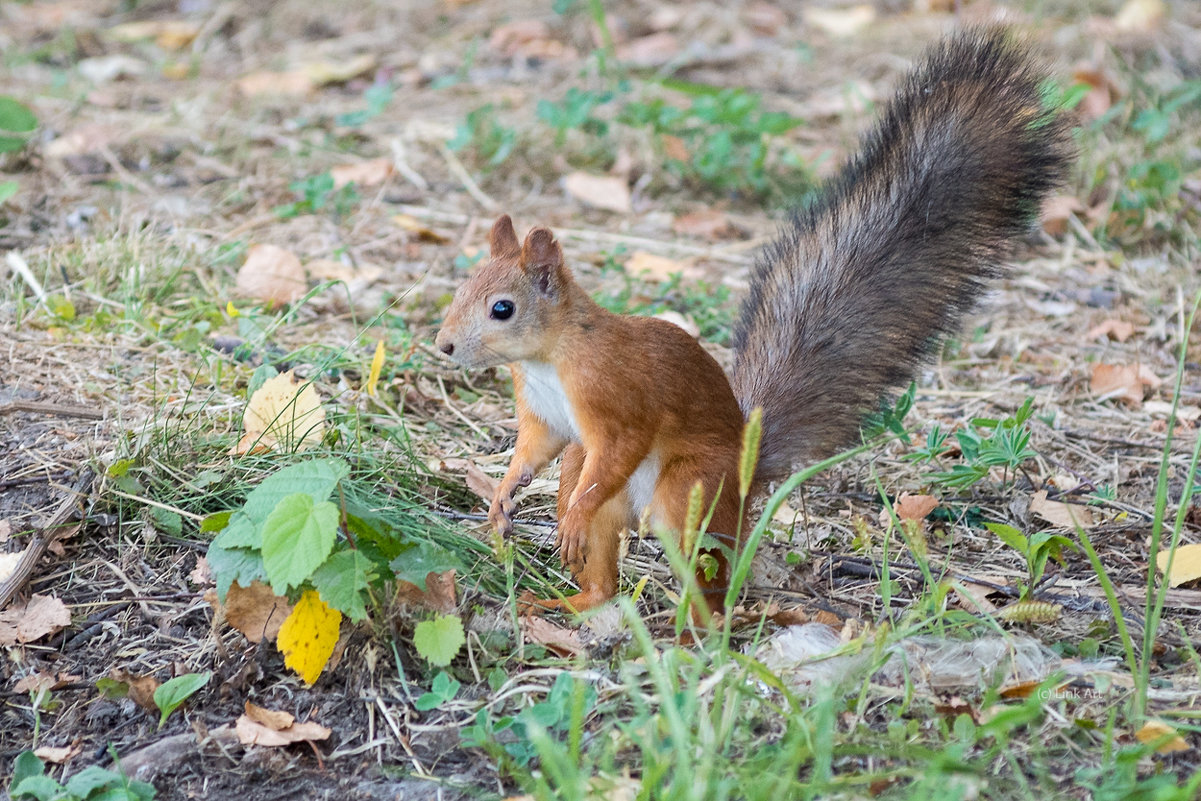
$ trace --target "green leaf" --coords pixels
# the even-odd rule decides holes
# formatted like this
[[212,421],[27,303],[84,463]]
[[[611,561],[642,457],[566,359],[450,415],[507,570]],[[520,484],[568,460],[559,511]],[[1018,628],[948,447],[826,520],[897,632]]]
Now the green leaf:
[[440,547],[427,542],[421,542],[410,547],[394,559],[389,564],[397,578],[413,583],[423,591],[427,591],[426,578],[430,572],[441,573],[451,569],[462,571],[463,567],[459,559],[452,553]]
[[19,150],[25,146],[26,139],[7,136],[0,136],[0,153],[11,152]]
[[0,129],[15,132],[29,132],[37,128],[37,118],[27,106],[10,97],[0,96]]
[[316,504],[328,500],[338,482],[349,473],[349,465],[341,459],[315,459],[287,467],[273,474],[266,479],[248,495],[244,510],[254,523],[261,526],[284,498],[297,493],[308,494]]
[[413,642],[418,654],[437,666],[443,667],[449,664],[465,642],[465,635],[461,619],[454,615],[439,615],[432,619],[419,623],[415,629]]
[[327,559],[336,541],[339,515],[338,507],[329,501],[315,503],[310,495],[298,491],[282,499],[267,518],[262,527],[262,557],[267,576],[274,591],[281,596],[310,578],[315,570]]
[[97,790],[115,785],[121,785],[122,777],[115,773],[95,765],[86,768],[67,781],[66,788],[70,794],[81,799],[88,798],[90,794]]
[[15,195],[20,188],[18,182],[9,180],[11,181],[0,181],[0,203],[3,203]]
[[247,390],[247,398],[251,396],[268,380],[278,375],[278,370],[273,366],[269,364],[261,364],[253,373],[248,383]]
[[205,686],[211,678],[212,672],[203,672],[183,675],[170,680],[158,687],[154,693],[154,701],[161,713],[159,728],[161,729],[170,715],[192,695]]
[[106,698],[123,698],[128,696],[129,686],[126,682],[107,677],[103,677],[95,681],[95,686],[102,696]]
[[1019,530],[1012,526],[1000,523],[986,522],[985,527],[999,537],[1002,541],[1022,554],[1026,555],[1030,548],[1030,544],[1028,540]]
[[44,766],[41,760],[31,751],[23,751],[15,759],[12,766],[13,774],[10,787],[16,787],[24,780],[31,777],[38,777],[44,775]]
[[219,534],[214,539],[212,544],[222,548],[261,548],[261,539],[260,526],[255,524],[245,512],[238,510],[228,514],[227,521],[222,527]]
[[203,533],[221,532],[227,527],[235,510],[227,510],[208,515],[200,522],[200,531]]
[[258,552],[245,548],[225,548],[215,543],[210,546],[207,556],[211,572],[215,580],[219,600],[223,602],[230,587],[234,581],[244,587],[249,587],[254,580],[265,580],[267,576],[262,558]]
[[62,797],[63,787],[47,776],[31,776],[14,785],[11,792],[14,799],[19,799],[25,796],[31,796],[41,801],[49,801]]
[[312,574],[312,583],[323,601],[333,608],[345,614],[353,621],[357,622],[367,618],[363,597],[363,592],[373,577],[373,563],[357,549],[348,549],[336,553],[319,566]]
[[182,534],[182,517],[177,512],[157,507],[151,507],[151,515],[157,528],[166,533],[175,536]]

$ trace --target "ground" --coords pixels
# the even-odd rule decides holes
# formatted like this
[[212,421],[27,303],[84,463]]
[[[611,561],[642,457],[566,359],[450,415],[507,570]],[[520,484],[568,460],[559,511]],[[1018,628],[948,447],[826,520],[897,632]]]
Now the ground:
[[[71,624],[6,648],[0,666],[0,774],[5,782],[19,753],[44,746],[48,772],[61,781],[114,758],[167,799],[602,797],[1129,797],[1201,783],[1201,591],[1187,581],[1156,598],[1155,542],[1201,543],[1201,519],[1190,503],[1201,400],[1193,317],[1201,195],[1201,10],[1188,0],[977,2],[766,3],[447,0],[329,5],[304,2],[37,0],[0,5],[0,91],[32,109],[38,126],[0,160],[0,376],[0,553],[46,545],[8,607],[19,610],[35,594],[65,602]],[[554,468],[527,489],[515,540],[502,547],[485,528],[482,495],[505,471],[516,428],[507,372],[464,373],[438,357],[431,340],[452,292],[477,259],[496,214],[554,229],[580,282],[610,309],[664,315],[694,328],[727,366],[731,325],[756,252],[854,148],[856,137],[924,46],[958,25],[1002,19],[1030,37],[1078,120],[1078,164],[983,305],[917,380],[903,432],[813,477],[775,509],[731,629],[700,646],[677,647],[677,584],[654,538],[633,538],[623,560],[622,595],[632,600],[582,624],[565,617],[519,620],[515,596],[568,590],[553,551]],[[253,644],[213,609],[206,519],[241,505],[263,478],[305,457],[279,450],[236,455],[248,396],[268,366],[313,381],[327,418],[316,452],[350,464],[341,492],[407,545],[432,542],[457,558],[449,596],[383,580],[369,589],[367,621],[344,624],[335,658],[310,688],[288,669],[273,643]],[[329,738],[277,748],[242,745],[230,728],[249,702],[329,727]],[[462,618],[467,641],[444,672],[459,683],[443,702],[420,702],[441,673],[415,645],[415,628],[437,612]],[[304,264],[299,292],[274,305],[239,272],[257,244],[283,247]],[[814,681],[776,636],[787,625],[831,623],[841,683]],[[158,713],[104,688],[209,671],[213,677],[160,727]],[[991,467],[971,452],[973,433],[1029,432],[1028,453]],[[1182,739],[1140,744],[1147,720],[1167,721]],[[1020,650],[1037,666],[990,673]],[[379,341],[387,356],[377,377],[371,365]],[[1163,618],[1145,639],[1146,613]]]

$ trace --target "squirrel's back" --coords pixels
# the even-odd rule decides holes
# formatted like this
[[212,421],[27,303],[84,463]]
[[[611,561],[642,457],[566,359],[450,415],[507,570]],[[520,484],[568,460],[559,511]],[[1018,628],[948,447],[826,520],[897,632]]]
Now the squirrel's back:
[[734,390],[745,412],[762,406],[764,427],[758,477],[762,480],[782,477],[798,462],[823,458],[855,441],[864,412],[874,408],[884,392],[907,382],[941,336],[954,332],[961,315],[981,297],[986,282],[998,274],[1012,242],[1035,222],[1042,200],[1066,175],[1073,153],[1069,120],[1043,103],[1044,73],[1033,65],[1027,52],[1002,29],[966,30],[934,47],[904,81],[877,124],[862,140],[859,152],[759,259],[735,335]]

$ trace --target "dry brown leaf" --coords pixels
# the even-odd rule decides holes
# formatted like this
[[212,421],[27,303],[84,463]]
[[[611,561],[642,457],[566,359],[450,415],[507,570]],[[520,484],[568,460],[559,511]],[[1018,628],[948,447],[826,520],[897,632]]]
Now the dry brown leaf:
[[393,162],[387,158],[379,158],[355,163],[334,166],[330,170],[330,174],[333,179],[335,188],[340,188],[348,184],[353,183],[361,187],[375,186],[384,183],[394,172]]
[[206,557],[202,556],[197,559],[196,565],[189,575],[189,580],[194,584],[201,586],[213,585],[214,581],[211,574],[211,570]]
[[469,462],[466,469],[466,485],[475,494],[486,502],[490,502],[494,496],[498,485],[497,481],[483,472],[475,463]]
[[1163,381],[1142,364],[1126,365],[1112,365],[1099,363],[1094,366],[1090,384],[1090,391],[1101,399],[1110,398],[1116,399],[1133,406],[1139,406],[1143,401],[1145,388],[1155,389],[1161,385]]
[[247,701],[244,705],[245,714],[253,721],[275,731],[280,731],[293,725],[295,721],[294,716],[286,711],[270,710]]
[[290,96],[301,96],[309,94],[317,87],[313,79],[305,70],[294,70],[285,72],[258,71],[247,74],[237,80],[234,85],[240,93],[249,97],[267,95]]
[[[1153,400],[1144,402],[1142,409],[1148,414],[1167,417],[1172,413],[1172,402]],[[1189,423],[1193,423],[1201,419],[1201,407],[1184,405],[1176,407],[1176,416],[1178,420]]]
[[455,570],[451,569],[442,573],[432,572],[428,573],[425,580],[426,591],[408,581],[398,580],[396,597],[397,601],[423,606],[445,614],[453,613],[457,607],[455,576]]
[[1110,78],[1103,72],[1094,68],[1086,66],[1076,70],[1073,75],[1075,82],[1087,84],[1091,88],[1078,105],[1076,111],[1079,116],[1086,120],[1096,120],[1106,113],[1120,94],[1116,86]]
[[166,50],[177,51],[191,44],[200,31],[200,24],[185,20],[144,20],[120,24],[108,29],[105,35],[118,41],[129,43],[152,38],[158,46]]
[[547,60],[575,58],[577,54],[574,49],[551,37],[550,29],[547,23],[534,19],[512,21],[495,27],[489,38],[489,47],[506,58],[517,56],[528,59],[540,59]]
[[312,278],[319,281],[340,281],[350,284],[358,283],[365,286],[377,280],[383,275],[383,269],[377,265],[368,263],[361,263],[356,266],[329,259],[318,259],[307,263],[304,268]]
[[302,70],[316,86],[323,86],[333,84],[344,83],[374,69],[378,62],[376,56],[372,54],[363,54],[344,61],[321,61],[313,62],[303,65]]
[[620,213],[630,213],[632,209],[630,191],[624,178],[604,175],[597,175],[581,172],[573,172],[563,178],[563,185],[568,194],[588,206]]
[[154,700],[154,693],[161,684],[152,676],[145,676],[137,677],[125,670],[113,668],[109,674],[110,678],[125,685],[128,689],[127,697],[147,712],[158,713],[158,708]]
[[78,755],[82,752],[82,745],[77,744],[72,746],[58,747],[44,746],[34,749],[34,755],[45,762],[49,762],[55,764],[61,764]]
[[[1167,578],[1169,587],[1174,588],[1188,582],[1201,578],[1201,544],[1187,544],[1178,547],[1172,562],[1171,571]],[[1156,557],[1156,563],[1160,572],[1165,572],[1167,567],[1168,559],[1171,553],[1169,549],[1160,550]]]
[[11,527],[11,523],[6,519],[0,519],[0,544],[6,543],[11,537],[12,528]]
[[0,553],[0,582],[4,581],[13,573],[24,554],[26,549],[22,549],[21,551]]
[[116,126],[97,123],[90,123],[69,130],[43,146],[42,151],[48,158],[61,159],[93,153],[112,144],[121,137],[122,133]]
[[1163,0],[1127,0],[1115,16],[1113,22],[1115,28],[1120,31],[1128,33],[1149,33],[1158,29],[1161,25],[1166,13],[1166,7]]
[[258,643],[265,639],[270,642],[275,640],[284,621],[293,610],[286,598],[275,595],[270,586],[254,580],[249,587],[244,588],[236,582],[231,585],[221,608],[227,623],[242,633],[251,643]]
[[1073,195],[1058,195],[1049,198],[1043,203],[1042,212],[1042,228],[1049,236],[1058,237],[1064,235],[1068,229],[1069,220],[1073,214],[1085,211],[1085,206]]
[[1059,528],[1073,529],[1078,525],[1084,528],[1091,528],[1095,523],[1093,512],[1087,507],[1079,505],[1072,505],[1047,499],[1047,491],[1038,492],[1031,496],[1029,511],[1045,521]]
[[265,302],[270,305],[290,303],[300,298],[307,290],[307,282],[304,270],[299,259],[289,250],[271,244],[255,244],[249,248],[246,260],[238,271],[235,287],[240,295]]
[[572,656],[584,653],[586,649],[580,637],[578,630],[565,628],[554,623],[541,616],[528,616],[521,619],[521,629],[526,641],[543,645],[561,657]]
[[690,317],[684,315],[674,310],[668,310],[653,315],[655,318],[663,320],[677,326],[694,338],[699,338],[700,334],[700,329],[698,324]]
[[677,217],[673,222],[673,231],[678,234],[696,236],[714,240],[734,238],[738,235],[727,214],[716,209],[703,209]]
[[681,45],[677,35],[663,31],[633,39],[619,46],[616,50],[616,55],[621,62],[637,68],[655,68],[667,64],[681,53]]
[[439,244],[443,244],[449,241],[448,237],[435,231],[422,223],[414,217],[406,214],[397,214],[392,216],[392,221],[405,230],[415,234],[418,240]]
[[1178,735],[1173,727],[1161,721],[1151,719],[1135,732],[1135,737],[1144,744],[1152,742],[1168,735],[1176,735],[1155,750],[1159,753],[1169,753],[1189,750],[1189,745],[1183,738]]
[[1085,338],[1090,340],[1105,337],[1124,343],[1136,331],[1133,323],[1114,318],[1105,320],[1088,331]]
[[902,520],[909,520],[922,521],[940,504],[936,497],[928,495],[914,495],[903,492],[893,507],[898,518]]
[[686,144],[682,138],[664,133],[660,138],[665,154],[669,159],[673,159],[677,161],[686,162],[690,161],[690,154]]
[[803,13],[803,20],[807,25],[818,28],[828,35],[837,38],[845,38],[853,36],[875,20],[876,12],[873,6],[864,4],[841,8],[829,8],[806,6]]
[[13,687],[13,691],[20,693],[33,691],[54,690],[62,687],[81,678],[79,675],[75,675],[60,671],[57,675],[39,671],[24,677],[17,681]]
[[761,35],[770,36],[779,34],[788,23],[788,17],[776,4],[758,0],[744,7],[742,11],[743,18],[752,30]]
[[237,455],[279,449],[289,452],[306,450],[320,443],[324,434],[325,416],[320,400],[312,384],[299,382],[290,370],[267,380],[251,397],[243,416],[244,435],[231,453]]
[[295,723],[281,730],[277,730],[251,719],[245,714],[236,719],[235,730],[241,745],[258,745],[268,747],[279,747],[302,741],[316,741],[328,739],[332,730],[313,722]]
[[635,251],[625,263],[626,274],[646,279],[657,281],[670,281],[674,274],[681,273],[689,276],[694,273],[695,269],[691,261],[680,261],[657,255],[644,251]]
[[0,646],[9,646],[19,643],[29,643],[58,632],[71,624],[70,610],[57,597],[35,594],[25,604],[11,607],[0,612]]

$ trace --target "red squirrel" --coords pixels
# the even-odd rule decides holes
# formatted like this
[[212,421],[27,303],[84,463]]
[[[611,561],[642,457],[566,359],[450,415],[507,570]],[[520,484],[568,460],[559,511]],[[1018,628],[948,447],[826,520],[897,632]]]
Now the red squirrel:
[[[557,546],[580,591],[566,598],[537,603],[583,611],[616,595],[620,538],[647,511],[654,528],[680,535],[691,489],[699,480],[712,513],[707,530],[732,547],[750,524],[739,517],[738,466],[743,423],[753,409],[762,408],[762,438],[752,494],[785,477],[800,463],[817,461],[856,441],[862,416],[888,391],[908,382],[942,337],[951,334],[1001,268],[1013,241],[1030,228],[1046,195],[1064,179],[1072,160],[1071,124],[1064,113],[1043,105],[1044,75],[1007,31],[974,28],[935,45],[903,82],[854,157],[793,220],[757,261],[734,335],[735,364],[730,377],[693,338],[675,325],[658,319],[613,314],[602,308],[574,281],[552,232],[537,226],[520,243],[509,216],[501,216],[490,229],[490,256],[457,291],[435,343],[442,352],[467,369],[508,364],[512,370],[519,426],[514,456],[490,506],[489,523],[503,535],[512,531],[515,493],[561,453]],[[709,609],[719,609],[730,575],[722,549],[712,550],[718,571],[696,576]]]

